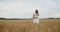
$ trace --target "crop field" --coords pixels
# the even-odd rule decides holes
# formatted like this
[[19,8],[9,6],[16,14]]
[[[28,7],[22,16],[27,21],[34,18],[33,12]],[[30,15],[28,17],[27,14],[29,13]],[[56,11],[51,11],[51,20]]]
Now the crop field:
[[[32,21],[33,20],[0,20],[0,32],[33,32],[34,24]],[[38,32],[60,32],[60,19],[41,19],[39,25],[37,27]]]

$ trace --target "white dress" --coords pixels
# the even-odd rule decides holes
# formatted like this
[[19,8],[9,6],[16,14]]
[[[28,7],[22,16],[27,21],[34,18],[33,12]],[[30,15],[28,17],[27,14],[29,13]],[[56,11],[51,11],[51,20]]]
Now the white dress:
[[38,14],[37,16],[35,12],[34,16],[33,23],[37,23],[38,25],[39,21],[39,17]]

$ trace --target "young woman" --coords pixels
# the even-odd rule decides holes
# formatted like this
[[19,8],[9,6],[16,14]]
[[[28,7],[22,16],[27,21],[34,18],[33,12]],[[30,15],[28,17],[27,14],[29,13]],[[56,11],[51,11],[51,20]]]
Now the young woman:
[[39,23],[39,13],[37,9],[36,9],[34,14],[33,15],[33,19],[34,27],[33,31],[34,29],[34,32],[37,32],[37,27]]

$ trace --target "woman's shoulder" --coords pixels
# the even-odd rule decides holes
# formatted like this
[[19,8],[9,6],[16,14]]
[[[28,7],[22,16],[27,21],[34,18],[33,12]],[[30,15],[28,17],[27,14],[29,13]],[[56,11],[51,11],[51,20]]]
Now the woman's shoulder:
[[32,13],[35,15],[36,15],[36,13]]
[[35,16],[36,14],[37,13],[32,14]]

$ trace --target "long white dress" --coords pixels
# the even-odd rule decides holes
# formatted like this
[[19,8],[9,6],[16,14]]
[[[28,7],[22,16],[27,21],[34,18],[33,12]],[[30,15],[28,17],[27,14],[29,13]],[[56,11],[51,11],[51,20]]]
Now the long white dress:
[[39,21],[39,17],[38,14],[37,16],[35,12],[34,16],[33,23],[37,23],[38,25]]

